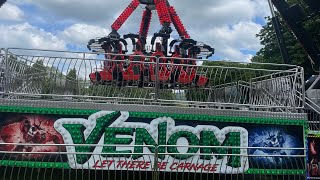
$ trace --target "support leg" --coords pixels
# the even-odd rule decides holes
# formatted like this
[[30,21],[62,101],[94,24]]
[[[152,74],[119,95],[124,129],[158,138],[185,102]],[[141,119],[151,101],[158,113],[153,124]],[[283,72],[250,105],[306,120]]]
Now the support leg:
[[139,0],[132,0],[132,1],[129,5],[111,26],[113,31],[117,31],[124,23],[130,16],[139,5],[140,4]]
[[164,54],[167,55],[168,45],[168,39],[170,38],[166,38],[165,34],[166,35],[170,35],[172,31],[172,29],[170,26],[172,21],[171,20],[171,19],[168,8],[168,4],[167,0],[154,0],[155,5],[157,10],[160,22],[162,26],[162,28],[159,33],[160,34],[164,35],[162,39],[162,45],[164,50]]
[[143,12],[143,15],[140,26],[140,30],[139,34],[140,36],[145,42],[142,42],[141,41],[143,48],[146,42],[146,40],[150,26],[151,18],[152,18],[152,14],[151,10],[147,9]]
[[159,18],[161,25],[165,26],[163,25],[167,24],[171,24],[171,19],[168,8],[167,3],[167,1],[165,0],[154,0],[154,1]]
[[182,22],[177,13],[174,7],[172,6],[170,6],[169,9],[170,16],[172,20],[172,22],[176,29],[180,37],[184,39],[184,38],[189,39],[190,37]]

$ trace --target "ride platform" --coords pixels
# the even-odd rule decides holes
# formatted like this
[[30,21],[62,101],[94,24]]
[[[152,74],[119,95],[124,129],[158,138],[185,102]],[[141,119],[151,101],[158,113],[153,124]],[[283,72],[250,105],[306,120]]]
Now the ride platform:
[[169,178],[180,179],[262,179],[275,178],[302,179],[306,177],[306,149],[307,116],[304,111],[305,105],[304,74],[302,67],[291,65],[234,62],[184,58],[137,55],[111,54],[10,48],[1,50],[0,55],[1,78],[0,83],[0,166],[0,172],[4,179],[20,179],[26,177],[30,179],[54,179],[56,174],[65,179],[82,179],[88,177],[98,179],[150,179],[156,180]]

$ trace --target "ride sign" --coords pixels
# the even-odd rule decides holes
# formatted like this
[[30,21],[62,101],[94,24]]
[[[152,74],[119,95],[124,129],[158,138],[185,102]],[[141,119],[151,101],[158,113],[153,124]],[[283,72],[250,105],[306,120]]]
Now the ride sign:
[[[161,117],[154,119],[149,123],[141,122],[125,122],[129,117],[129,112],[124,112],[100,111],[90,116],[88,120],[77,118],[62,118],[57,120],[54,124],[55,129],[61,134],[65,143],[72,146],[67,147],[68,157],[68,161],[71,168],[108,169],[138,169],[153,170],[155,157],[149,158],[157,151],[157,168],[164,171],[181,170],[187,170],[192,172],[233,173],[239,173],[244,172],[249,168],[246,149],[241,149],[238,147],[248,147],[248,131],[241,127],[234,127],[230,126],[220,129],[214,126],[203,125],[199,125],[195,127],[187,126],[175,126],[175,120],[169,117]],[[96,143],[96,147],[91,145]],[[236,148],[229,148],[232,146]]]
[[240,173],[259,174],[267,168],[269,173],[276,174],[305,173],[305,163],[291,163],[293,162],[305,162],[304,141],[306,124],[304,119],[297,119],[269,117],[265,118],[259,117],[254,118],[246,114],[229,116],[182,114],[174,114],[151,112],[128,112],[42,108],[0,107],[0,157],[2,166],[33,167],[46,167],[82,169],[109,170],[155,171],[174,172],[195,172],[236,174]]

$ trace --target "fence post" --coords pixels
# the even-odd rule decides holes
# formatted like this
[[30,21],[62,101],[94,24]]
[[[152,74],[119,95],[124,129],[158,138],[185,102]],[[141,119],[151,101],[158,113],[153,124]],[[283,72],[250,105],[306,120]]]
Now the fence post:
[[304,75],[304,68],[302,67],[300,67],[301,72],[300,73],[301,87],[302,85],[301,89],[302,93],[301,91],[302,97],[302,105],[304,109],[306,105],[306,96],[305,81],[306,81]]
[[5,51],[5,59],[4,57],[5,65],[5,69],[3,79],[4,77],[4,97],[9,91],[9,87],[8,89],[9,81],[9,72],[10,74],[9,67],[8,48],[6,48]]
[[154,160],[154,166],[153,175],[152,179],[154,180],[158,180],[158,175],[159,177],[158,172],[158,146],[155,147]]
[[155,72],[156,76],[155,87],[155,101],[157,101],[159,97],[159,84],[160,86],[159,81],[159,59],[161,58],[157,57],[156,58],[156,67]]

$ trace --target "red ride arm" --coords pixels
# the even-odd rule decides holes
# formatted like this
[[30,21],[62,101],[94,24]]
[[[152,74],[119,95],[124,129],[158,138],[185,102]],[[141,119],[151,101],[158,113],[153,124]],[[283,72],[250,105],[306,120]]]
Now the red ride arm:
[[168,8],[167,4],[167,0],[154,0],[154,1],[159,18],[161,25],[164,25],[164,23],[169,23],[169,24],[171,23],[171,19]]
[[184,38],[189,39],[190,37],[182,22],[179,17],[174,7],[172,6],[169,7],[169,12],[173,23],[179,35],[179,36]]
[[142,22],[141,20],[140,29],[139,35],[142,37],[146,37],[145,38],[147,37],[150,26],[151,18],[152,18],[152,14],[151,10],[147,9],[143,12]]
[[130,16],[139,5],[140,4],[139,0],[132,0],[132,1],[129,5],[111,26],[113,30],[118,30]]

